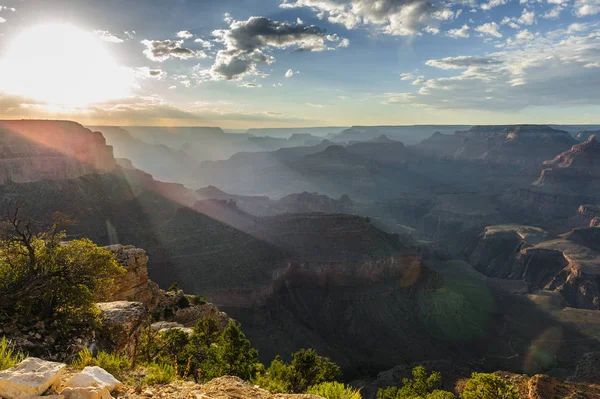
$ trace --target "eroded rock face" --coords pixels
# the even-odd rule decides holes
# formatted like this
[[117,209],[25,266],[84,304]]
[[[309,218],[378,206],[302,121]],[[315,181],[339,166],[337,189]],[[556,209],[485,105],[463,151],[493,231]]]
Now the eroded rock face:
[[507,278],[517,278],[516,276],[523,273],[519,270],[515,270],[506,266],[524,249],[536,243],[540,242],[542,237],[546,234],[543,230],[532,226],[510,225],[502,225],[498,226],[490,226],[486,227],[475,249],[470,255],[468,259],[471,264],[478,270],[487,276]]
[[472,253],[467,254],[470,263],[480,271],[488,276],[521,280],[527,282],[532,290],[548,290],[560,292],[567,306],[586,309],[600,309],[600,230],[596,228],[578,228],[553,240],[546,240],[543,230],[528,226],[489,226]]
[[7,370],[0,371],[0,397],[7,399],[28,399],[35,396],[39,396],[50,388],[59,384],[61,376],[66,366],[65,364],[47,361],[32,357],[26,359],[16,366]]
[[564,194],[591,195],[595,196],[599,192],[600,186],[600,144],[593,135],[583,143],[574,145],[571,149],[560,154],[551,160],[544,162],[544,169],[539,179],[532,184],[534,186],[546,192],[551,192]]
[[108,250],[114,253],[118,262],[127,270],[126,275],[119,280],[117,290],[111,298],[112,301],[124,301],[143,302],[151,312],[164,298],[164,294],[154,282],[150,280],[147,269],[148,257],[146,251],[132,246],[125,246],[118,244],[105,247]]
[[113,171],[116,167],[112,147],[107,146],[104,138],[101,133],[92,131],[74,122],[58,121],[18,121],[0,121],[0,185],[9,182],[25,182],[67,179],[79,177],[91,173]]

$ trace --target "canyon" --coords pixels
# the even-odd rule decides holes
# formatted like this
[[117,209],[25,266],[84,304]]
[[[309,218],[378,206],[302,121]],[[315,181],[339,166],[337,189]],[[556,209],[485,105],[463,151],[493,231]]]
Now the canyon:
[[[58,211],[71,215],[78,223],[68,228],[69,237],[87,237],[102,245],[112,245],[125,262],[145,263],[145,257],[124,244],[147,250],[147,271],[125,277],[125,293],[143,285],[149,293],[148,276],[164,289],[176,281],[186,292],[203,295],[239,322],[264,359],[310,346],[340,363],[349,377],[372,375],[400,364],[447,359],[468,368],[536,372],[562,369],[574,371],[581,356],[600,349],[598,226],[600,196],[596,188],[598,153],[594,137],[578,143],[572,132],[541,125],[405,128],[352,128],[350,132],[321,132],[292,139],[293,147],[240,152],[214,160],[191,157],[180,148],[195,137],[195,131],[182,129],[172,138],[163,129],[123,128],[105,128],[109,147],[101,134],[72,122],[36,121],[0,121],[0,197],[4,208],[18,200],[30,217],[41,220]],[[206,128],[202,137],[188,148],[197,148],[225,132]],[[278,138],[276,146],[289,144],[290,137]],[[414,138],[403,144],[400,138],[410,135]]]

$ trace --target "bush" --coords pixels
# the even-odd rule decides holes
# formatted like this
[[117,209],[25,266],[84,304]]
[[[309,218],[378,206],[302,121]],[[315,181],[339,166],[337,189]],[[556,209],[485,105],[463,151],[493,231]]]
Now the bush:
[[377,395],[377,399],[454,399],[455,395],[451,392],[435,389],[441,380],[441,376],[439,372],[433,372],[429,375],[424,367],[418,366],[412,369],[413,379],[404,378],[401,387],[390,387],[379,389]]
[[320,396],[326,399],[363,399],[359,391],[352,388],[341,383],[335,382],[325,382],[314,386],[308,389],[307,393],[313,395]]
[[98,311],[94,303],[107,299],[111,295],[115,285],[115,279],[125,272],[115,259],[113,253],[97,246],[88,239],[81,239],[63,242],[66,238],[65,232],[58,231],[57,223],[47,230],[35,234],[31,231],[30,222],[21,220],[16,212],[0,229],[0,310],[11,316],[24,320],[33,320],[36,316],[40,318],[53,318],[64,333],[72,329],[93,325],[97,320]]
[[291,363],[287,364],[278,356],[272,361],[269,367],[264,374],[257,376],[256,381],[259,385],[273,393],[304,393],[310,387],[325,382],[332,381],[340,375],[340,369],[338,365],[330,361],[327,357],[319,356],[314,349],[303,349],[293,354]]
[[128,370],[130,370],[132,366],[131,360],[128,356],[108,353],[100,350],[95,357],[92,354],[89,350],[86,349],[79,352],[76,360],[72,362],[72,366],[78,369],[82,369],[88,366],[99,366],[111,374],[118,378],[122,378]]
[[4,337],[0,341],[0,370],[4,370],[13,367],[26,358],[20,351],[15,350],[14,345]]
[[236,376],[246,380],[251,379],[256,373],[259,367],[258,358],[258,353],[251,345],[235,322],[231,321],[225,329],[221,331],[215,319],[211,318],[203,318],[197,323],[191,336],[178,329],[172,329],[159,333],[147,328],[142,336],[139,349],[140,361],[148,363],[157,362],[165,364],[174,364],[176,368],[176,373],[181,377],[193,376],[196,380],[208,380],[225,375]]
[[460,397],[463,399],[518,399],[518,394],[515,388],[511,385],[507,383],[500,377],[492,374],[480,373],[473,373],[471,378],[467,382]]
[[176,377],[176,371],[174,366],[168,364],[156,363],[152,363],[148,365],[147,376],[143,383],[150,385],[159,384],[168,384],[172,382]]

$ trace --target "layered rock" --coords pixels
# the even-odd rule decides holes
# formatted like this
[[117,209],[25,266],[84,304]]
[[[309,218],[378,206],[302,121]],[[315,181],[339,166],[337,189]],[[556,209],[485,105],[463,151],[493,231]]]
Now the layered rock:
[[54,121],[0,121],[0,184],[11,182],[26,182],[75,178],[91,173],[113,171],[116,166],[112,148],[107,146],[104,138],[101,133],[93,132],[74,122]]
[[156,306],[164,300],[164,294],[154,282],[150,280],[147,269],[148,257],[146,251],[130,245],[126,246],[115,244],[104,248],[114,253],[118,262],[126,269],[126,274],[118,281],[118,285],[116,290],[110,299],[112,301],[127,301],[140,302],[144,303],[149,310],[153,310]]
[[571,149],[560,154],[553,159],[549,161],[544,162],[544,169],[540,177],[533,185],[545,192],[559,193],[563,195],[597,195],[600,189],[600,145],[595,137],[591,137],[583,143],[574,145]]
[[[567,306],[586,309],[600,309],[600,261],[599,228],[587,228],[575,229],[557,239],[544,241],[543,230],[522,226],[495,226],[487,228],[476,247],[468,256],[472,265],[488,276],[522,280],[528,283],[532,290],[547,290],[560,292]],[[526,237],[521,233],[525,231],[534,232],[533,236]]]
[[436,134],[415,147],[439,156],[445,156],[458,159],[475,160],[479,159],[489,162],[503,164],[517,163],[526,166],[536,166],[573,145],[576,141],[568,132],[551,128],[545,125],[496,125],[492,126],[475,126],[466,131],[458,131],[452,136]]

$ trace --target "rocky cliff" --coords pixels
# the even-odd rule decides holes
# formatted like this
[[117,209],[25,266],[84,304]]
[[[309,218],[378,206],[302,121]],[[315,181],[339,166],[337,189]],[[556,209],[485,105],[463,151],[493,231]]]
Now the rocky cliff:
[[468,130],[455,132],[453,136],[443,135],[438,133],[414,147],[435,155],[468,160],[481,160],[498,164],[505,164],[516,163],[523,166],[537,166],[547,159],[552,158],[577,142],[567,131],[558,130],[545,125],[496,125],[492,126],[475,126]]
[[9,182],[26,182],[76,178],[90,173],[114,171],[116,165],[112,148],[106,145],[104,137],[99,132],[93,132],[74,122],[60,121],[18,121],[0,121],[0,185]]
[[514,226],[488,226],[473,251],[468,254],[469,262],[487,276],[521,280],[527,282],[531,291],[542,290],[554,291],[560,293],[566,306],[585,309],[600,309],[600,247],[598,243],[600,236],[600,229],[595,227],[579,228],[557,238],[548,240],[543,230],[529,226]]

